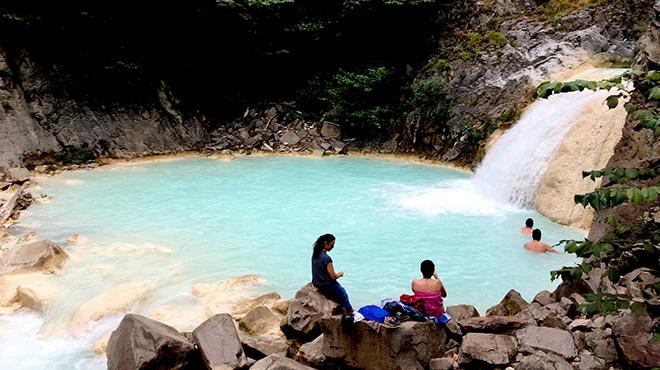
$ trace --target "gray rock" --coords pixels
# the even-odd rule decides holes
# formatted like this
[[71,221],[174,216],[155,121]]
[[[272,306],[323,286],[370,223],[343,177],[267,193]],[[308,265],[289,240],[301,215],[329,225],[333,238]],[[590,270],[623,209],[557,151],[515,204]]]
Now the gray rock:
[[524,321],[531,325],[551,327],[562,329],[566,329],[566,324],[549,309],[550,306],[542,307],[538,302],[534,302],[518,313],[515,317]]
[[245,141],[249,139],[251,137],[247,129],[245,128],[240,128],[237,135],[241,140]]
[[274,354],[286,357],[288,349],[288,344],[283,339],[271,337],[258,337],[245,334],[240,334],[240,340],[246,356],[257,360],[268,356]]
[[464,333],[474,332],[493,333],[508,333],[524,327],[527,325],[524,321],[516,318],[503,316],[491,316],[489,317],[475,317],[462,320],[458,322]]
[[15,168],[11,168],[6,171],[6,175],[8,180],[15,183],[23,183],[29,180],[30,176],[30,171],[23,167],[13,167]]
[[578,370],[599,370],[607,368],[606,363],[603,359],[597,358],[587,351],[580,353],[580,360],[578,364]]
[[579,353],[586,348],[585,333],[581,331],[575,331],[571,333],[573,337],[577,352]]
[[301,140],[300,138],[295,132],[291,131],[287,131],[279,139],[282,144],[287,145],[296,145]]
[[586,300],[582,295],[575,293],[568,297],[577,305],[581,305],[586,303]]
[[612,335],[612,330],[608,328],[604,330],[595,330],[585,334],[585,339],[586,347],[596,356],[608,362],[612,362],[617,359],[618,355]]
[[301,364],[291,359],[284,357],[276,355],[271,355],[258,361],[250,367],[250,370],[314,370],[314,368]]
[[519,364],[516,366],[516,370],[573,370],[573,367],[566,361],[562,358],[552,353],[534,352],[533,354],[523,357]]
[[296,293],[295,297],[289,303],[287,315],[281,324],[280,328],[287,338],[292,339],[300,339],[304,341],[311,340],[321,334],[321,320],[326,317],[330,317],[332,309],[336,306],[336,304],[320,294],[312,284],[308,283]]
[[550,292],[546,290],[543,290],[536,295],[532,301],[537,303],[543,306],[550,304],[555,302],[555,301],[552,297]]
[[465,304],[459,305],[454,305],[446,307],[446,311],[452,318],[452,320],[457,321],[473,317],[477,317],[480,316],[478,311],[474,306]]
[[429,366],[429,370],[448,370],[452,369],[454,364],[454,360],[451,358],[445,357],[441,357],[443,358],[435,358],[431,360]]
[[429,321],[425,322],[406,321],[395,327],[380,325],[379,330],[375,330],[365,321],[358,322],[349,330],[342,328],[340,316],[334,316],[323,320],[323,330],[324,334],[323,347],[323,352],[327,358],[339,361],[344,365],[367,370],[428,369],[430,360],[442,356],[447,336],[443,327],[439,327]]
[[306,343],[302,345],[296,354],[295,360],[301,363],[314,367],[320,368],[326,359],[325,355],[323,353],[323,347],[324,335],[322,334],[311,342]]
[[280,320],[267,306],[258,306],[247,313],[247,315],[239,321],[239,328],[249,334],[256,335],[262,335],[270,333],[279,326]]
[[57,245],[51,241],[45,240],[21,244],[8,249],[0,251],[0,274],[12,273],[39,270],[46,272],[52,272],[60,268],[68,258],[68,255]]
[[513,316],[520,312],[523,309],[528,306],[528,303],[521,297],[520,293],[512,289],[505,296],[499,304],[490,308],[486,312],[486,316]]
[[395,139],[391,139],[391,140],[384,142],[381,147],[381,150],[386,153],[391,153],[396,151],[398,146],[398,145]]
[[469,333],[464,336],[459,355],[459,362],[461,365],[472,364],[472,366],[482,363],[490,365],[506,365],[513,361],[516,355],[517,341],[515,337],[506,335],[479,333]]
[[245,354],[232,319],[229,314],[217,314],[207,320],[194,330],[192,334],[195,342],[201,352],[204,362],[209,369],[223,368],[224,369],[236,369],[244,367],[248,364]]
[[256,134],[255,136],[248,138],[250,139],[245,140],[245,146],[249,148],[252,148],[257,147],[263,143],[263,138],[261,134]]
[[332,148],[335,152],[339,154],[343,154],[346,147],[346,144],[338,140],[335,139],[330,142]]
[[586,330],[591,328],[592,324],[591,320],[585,319],[575,319],[577,320],[573,320],[570,325],[569,323],[568,329],[569,331],[582,330]]
[[567,331],[554,328],[528,326],[517,331],[516,336],[523,350],[530,353],[536,350],[540,350],[553,352],[565,358],[572,358],[576,356],[577,352],[572,335]]
[[198,354],[193,345],[181,334],[173,328],[164,324],[137,314],[126,314],[116,330],[112,332],[107,345],[107,370],[185,369],[192,369],[198,360]]
[[648,368],[660,367],[660,343],[651,344],[652,330],[653,323],[648,315],[644,314],[636,316],[629,312],[620,312],[613,324],[612,330],[614,338],[626,361],[634,366]]
[[321,128],[321,133],[322,137],[329,139],[336,139],[340,138],[341,134],[341,127],[337,124],[330,122],[325,121],[327,122],[324,122]]

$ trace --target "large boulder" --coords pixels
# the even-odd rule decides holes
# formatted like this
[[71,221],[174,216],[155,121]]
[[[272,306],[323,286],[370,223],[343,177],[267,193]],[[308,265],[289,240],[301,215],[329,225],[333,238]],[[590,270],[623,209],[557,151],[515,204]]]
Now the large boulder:
[[288,349],[288,345],[284,339],[272,337],[259,337],[246,334],[240,334],[240,340],[246,355],[251,358],[257,360],[268,356],[274,354],[286,356]]
[[51,273],[60,268],[68,258],[68,255],[56,244],[51,241],[45,240],[21,244],[17,245],[0,253],[0,274],[34,271],[39,270],[46,272]]
[[250,367],[250,370],[314,370],[314,368],[301,364],[291,359],[284,357],[276,355],[271,355],[258,361]]
[[280,319],[266,306],[259,306],[250,311],[244,318],[239,321],[239,328],[249,334],[256,335],[266,335],[275,333],[279,328]]
[[526,326],[526,322],[517,318],[502,316],[491,316],[489,317],[475,317],[462,320],[458,322],[459,325],[464,333],[474,332],[493,333],[510,333]]
[[341,129],[339,125],[334,123],[329,122],[325,121],[327,122],[324,122],[321,128],[321,134],[324,138],[331,139],[329,138],[337,139],[340,137],[341,133]]
[[546,353],[538,351],[528,356],[523,357],[519,364],[515,368],[518,370],[573,370],[573,367],[565,360],[559,356],[552,353]]
[[306,343],[301,346],[296,354],[295,359],[296,361],[315,367],[320,367],[324,362],[326,358],[323,352],[323,347],[324,335],[322,334],[311,342]]
[[555,289],[551,295],[552,299],[559,302],[563,296],[567,298],[576,293],[582,295],[595,292],[590,286],[584,279],[576,279],[574,280],[568,280],[563,282]]
[[612,335],[612,331],[609,327],[603,330],[597,329],[591,332],[585,334],[585,341],[586,345],[594,355],[608,362],[611,362],[617,359],[618,355],[617,350]]
[[192,332],[192,336],[201,353],[203,361],[209,369],[238,369],[247,366],[247,359],[245,355],[235,327],[232,319],[229,314],[217,314],[208,319]]
[[626,361],[635,367],[651,368],[660,367],[660,343],[651,343],[653,323],[648,315],[644,314],[636,316],[629,312],[622,312],[617,317],[612,328],[615,340],[623,355]]
[[323,354],[328,358],[342,361],[344,365],[367,370],[423,369],[428,368],[430,360],[442,356],[447,336],[444,328],[436,326],[433,322],[404,322],[396,327],[381,325],[377,331],[365,321],[361,321],[348,328],[342,327],[340,317],[334,316],[323,320]]
[[193,345],[181,334],[173,328],[157,321],[135,314],[126,314],[116,330],[112,332],[107,347],[107,370],[136,370],[159,369],[193,369],[199,365],[198,353]]
[[547,307],[543,307],[537,302],[533,302],[514,317],[524,321],[531,325],[540,326],[553,327],[561,329],[566,329],[566,324]]
[[520,294],[520,293],[512,289],[505,296],[500,303],[490,308],[486,312],[486,316],[514,316],[530,304],[524,300]]
[[573,337],[569,331],[554,328],[529,326],[517,331],[516,335],[522,351],[532,353],[539,350],[552,352],[566,358],[572,358],[577,355],[577,351]]
[[465,304],[458,305],[454,305],[446,307],[446,312],[451,316],[453,320],[458,321],[469,318],[474,317],[480,317],[479,313],[475,307],[471,305]]
[[481,333],[468,333],[464,338],[460,348],[459,357],[459,362],[462,366],[469,364],[470,368],[481,365],[491,366],[498,365],[505,365],[511,363],[515,358],[518,344],[515,337],[506,335]]
[[294,298],[289,303],[287,314],[280,327],[282,332],[290,339],[300,339],[304,341],[308,341],[318,337],[321,333],[321,322],[323,318],[330,317],[332,310],[337,304],[323,296],[310,282],[296,293]]

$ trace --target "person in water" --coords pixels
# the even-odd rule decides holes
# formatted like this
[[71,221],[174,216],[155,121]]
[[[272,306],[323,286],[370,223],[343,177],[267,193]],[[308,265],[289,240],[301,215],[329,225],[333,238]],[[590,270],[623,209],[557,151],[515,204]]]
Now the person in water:
[[328,298],[338,303],[337,307],[332,313],[349,313],[353,311],[352,307],[345,289],[336,280],[344,276],[344,272],[335,272],[332,259],[327,253],[333,249],[335,244],[335,237],[331,234],[324,234],[319,237],[314,244],[311,264],[312,270],[312,282],[319,292]]
[[423,299],[424,303],[424,311],[429,316],[441,317],[444,312],[443,299],[447,294],[446,290],[439,278],[435,270],[435,266],[433,262],[429,260],[424,260],[421,264],[420,269],[422,274],[422,278],[413,280],[411,285],[415,297]]
[[546,251],[552,253],[560,253],[554,249],[546,243],[540,241],[541,239],[541,229],[533,229],[532,236],[533,240],[528,242],[524,244],[524,248],[530,251],[542,253]]
[[525,222],[525,227],[522,227],[519,231],[523,234],[532,234],[533,230],[534,221],[530,218],[527,218]]

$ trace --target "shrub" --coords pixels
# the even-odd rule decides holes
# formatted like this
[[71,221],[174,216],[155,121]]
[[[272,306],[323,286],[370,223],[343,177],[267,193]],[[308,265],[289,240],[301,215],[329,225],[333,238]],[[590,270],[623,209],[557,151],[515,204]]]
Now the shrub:
[[377,66],[351,71],[341,69],[333,76],[325,93],[325,99],[336,113],[337,117],[341,124],[351,129],[364,132],[380,129],[383,123],[387,122],[393,118],[396,110],[394,106],[396,99],[401,92],[393,69],[385,66]]

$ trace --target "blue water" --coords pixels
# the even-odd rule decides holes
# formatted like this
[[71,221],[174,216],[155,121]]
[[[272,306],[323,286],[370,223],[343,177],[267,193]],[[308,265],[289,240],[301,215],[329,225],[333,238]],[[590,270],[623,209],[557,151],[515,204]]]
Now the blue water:
[[[410,293],[410,281],[420,276],[419,265],[423,259],[432,259],[448,292],[446,305],[466,303],[475,305],[482,314],[513,288],[529,300],[541,289],[552,289],[548,271],[576,261],[568,254],[532,254],[521,247],[529,238],[518,231],[527,217],[532,217],[543,232],[543,240],[551,244],[565,238],[582,238],[584,233],[552,223],[535,212],[497,203],[481,195],[472,184],[470,173],[438,166],[361,158],[243,157],[233,160],[197,158],[142,163],[66,173],[41,179],[39,192],[51,196],[51,203],[33,205],[15,228],[14,232],[36,231],[40,237],[60,243],[72,256],[61,276],[55,277],[65,297],[48,312],[43,322],[68,320],[80,304],[122,282],[150,281],[156,292],[133,311],[149,313],[148,307],[189,299],[191,285],[200,282],[214,282],[246,274],[258,274],[267,280],[258,291],[277,291],[287,299],[310,280],[310,259],[313,241],[322,233],[333,233],[337,239],[335,249],[330,252],[336,270],[346,272],[340,282],[347,290],[355,307],[378,302],[381,298]],[[78,349],[61,360],[64,364],[83,361],[83,368],[101,368],[102,360],[81,361],[91,355]],[[74,246],[65,241],[73,234],[83,235],[87,240]],[[113,326],[122,315],[113,318]],[[98,334],[92,325],[88,330]]]
[[469,173],[436,166],[357,158],[326,158],[244,157],[231,161],[208,159],[188,159],[67,173],[44,181],[42,192],[54,198],[51,204],[33,206],[23,222],[39,224],[39,236],[60,242],[76,232],[97,243],[152,243],[172,249],[171,260],[183,265],[186,273],[203,281],[214,281],[244,274],[259,274],[267,279],[271,288],[289,297],[310,279],[309,262],[312,244],[318,235],[329,232],[337,237],[336,247],[331,253],[337,268],[347,274],[341,281],[357,306],[409,292],[409,282],[419,275],[418,266],[422,259],[432,259],[449,293],[448,304],[471,303],[482,309],[496,303],[512,287],[530,299],[539,289],[551,288],[548,271],[575,261],[570,255],[534,255],[520,248],[529,239],[517,230],[527,217],[533,217],[544,234],[543,240],[551,244],[561,239],[583,236],[580,232],[555,224],[534,212],[493,204],[470,191]]

